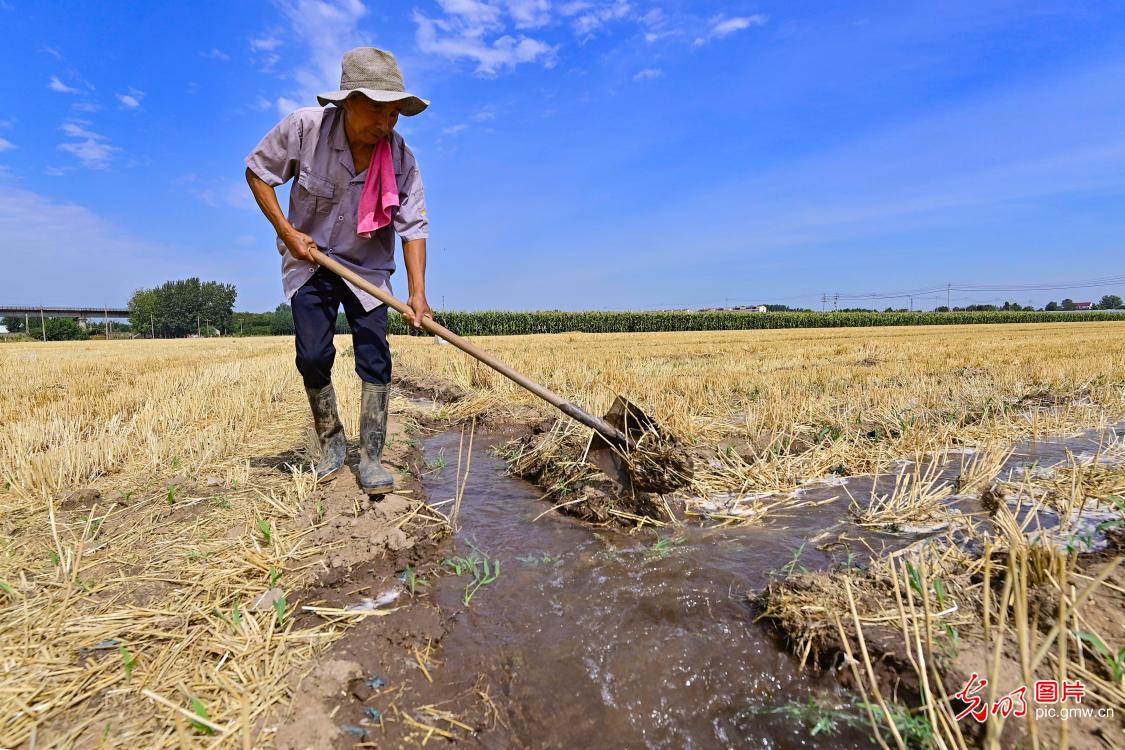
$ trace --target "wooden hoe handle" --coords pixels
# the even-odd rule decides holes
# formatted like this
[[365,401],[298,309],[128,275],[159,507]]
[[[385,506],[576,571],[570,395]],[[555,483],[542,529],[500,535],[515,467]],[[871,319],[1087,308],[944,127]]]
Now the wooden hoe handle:
[[[610,441],[624,446],[627,441],[623,434],[605,421],[588,413],[547,388],[525,376],[435,321],[430,317],[422,317],[422,328],[447,341],[466,353],[557,408],[568,416],[593,429]],[[310,251],[317,263],[372,295],[388,306],[405,315],[413,315],[412,309],[405,303],[324,254],[318,248]]]

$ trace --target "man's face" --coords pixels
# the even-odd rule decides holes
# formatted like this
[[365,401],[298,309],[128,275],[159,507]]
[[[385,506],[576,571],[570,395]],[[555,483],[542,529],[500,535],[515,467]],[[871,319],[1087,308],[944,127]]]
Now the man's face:
[[360,94],[353,94],[342,103],[346,113],[350,139],[366,144],[375,144],[387,136],[396,125],[399,114],[399,104],[395,102],[375,102]]

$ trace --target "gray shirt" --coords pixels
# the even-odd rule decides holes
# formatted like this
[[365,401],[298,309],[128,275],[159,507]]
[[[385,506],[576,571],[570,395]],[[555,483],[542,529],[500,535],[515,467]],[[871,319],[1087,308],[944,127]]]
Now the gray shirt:
[[[288,115],[268,133],[246,159],[247,166],[268,185],[275,187],[297,177],[290,194],[288,220],[298,230],[312,237],[323,252],[377,286],[391,292],[389,278],[394,269],[395,232],[404,240],[428,238],[428,224],[422,180],[413,154],[397,131],[390,134],[390,143],[400,202],[391,224],[371,233],[369,240],[357,236],[358,203],[367,171],[367,164],[356,173],[344,128],[343,110],[333,107],[301,108]],[[293,257],[279,237],[276,245],[282,256],[283,288],[288,301],[313,274],[317,265]],[[382,304],[375,298],[346,281],[366,311]]]

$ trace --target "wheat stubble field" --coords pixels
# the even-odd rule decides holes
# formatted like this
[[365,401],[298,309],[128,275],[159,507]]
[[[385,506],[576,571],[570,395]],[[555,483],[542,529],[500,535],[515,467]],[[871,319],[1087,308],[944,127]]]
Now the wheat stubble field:
[[[312,580],[334,544],[330,536],[312,534],[325,522],[308,474],[307,408],[287,338],[5,344],[0,358],[0,746],[172,747],[195,741],[217,746],[269,746],[293,696],[287,676],[316,662],[353,622],[345,618],[297,628],[285,603],[251,607],[265,589],[298,590]],[[753,523],[777,506],[776,497],[818,477],[896,472],[895,462],[971,449],[980,459],[961,474],[979,481],[1018,441],[1113,425],[1125,416],[1125,325],[1114,322],[649,334],[566,334],[475,339],[510,364],[598,414],[620,393],[626,394],[706,456],[674,516],[657,523]],[[1113,558],[1091,571],[1076,562],[1078,553],[1038,552],[1005,515],[991,544],[1005,550],[980,587],[982,552],[943,575],[965,587],[974,621],[959,624],[962,642],[979,629],[988,644],[1002,615],[1024,678],[1034,674],[1036,645],[1046,653],[1043,669],[1082,671],[1104,705],[1122,706],[1122,677],[1068,631],[1093,633],[1081,620],[1091,580],[1120,581]],[[466,393],[437,412],[452,425],[482,414],[523,419],[534,398],[451,348],[420,337],[393,337],[396,372],[420,381],[441,377]],[[838,601],[843,646],[869,619],[900,620],[902,637],[924,651],[944,636],[909,613],[929,611],[928,584],[905,598],[896,567],[875,578],[871,571],[849,571],[858,590],[883,594],[874,610]],[[1111,503],[1122,490],[1120,464],[1079,462],[1040,482],[1044,503]],[[797,581],[764,603],[805,656],[826,645],[801,608],[822,583]],[[933,522],[941,499],[920,476],[876,507],[856,507],[856,517],[877,526],[887,518]],[[1051,587],[1068,628],[1016,627],[1038,585]],[[350,367],[348,337],[339,337],[336,379],[346,426],[354,436],[359,384]],[[948,746],[956,746],[956,723],[932,706],[915,711]],[[892,699],[861,665],[855,684],[875,706]],[[870,716],[891,745],[899,735],[892,707]],[[555,449],[573,452],[581,435],[561,426]],[[391,411],[409,421],[411,405],[400,396]],[[1125,644],[1100,631],[1096,637],[1113,653]],[[952,554],[928,561],[927,584]],[[921,695],[942,699],[939,689],[928,684]]]

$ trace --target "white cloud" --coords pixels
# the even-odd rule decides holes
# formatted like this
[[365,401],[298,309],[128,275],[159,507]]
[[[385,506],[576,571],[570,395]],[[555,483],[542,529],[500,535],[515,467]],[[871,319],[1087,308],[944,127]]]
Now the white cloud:
[[77,102],[72,105],[72,109],[79,112],[88,113],[98,112],[102,109],[101,105],[91,102]]
[[86,128],[90,123],[84,120],[74,120],[63,123],[60,128],[67,136],[78,140],[74,142],[60,144],[58,148],[75,156],[85,167],[93,169],[101,169],[107,166],[113,154],[122,150],[109,144],[106,136],[92,131]]
[[57,60],[63,60],[61,53],[57,50],[51,47],[45,46],[41,48],[41,51],[49,54]]
[[276,33],[271,33],[266,35],[249,39],[249,45],[253,59],[258,68],[264,72],[270,72],[280,60],[280,54],[276,51],[281,47],[282,41]]
[[0,152],[3,152],[17,147],[12,143],[4,138],[0,138]]
[[51,75],[48,86],[50,90],[60,93],[73,94],[81,93],[79,89],[71,87],[61,81],[56,75]]
[[699,47],[714,39],[721,39],[733,33],[753,27],[764,25],[768,20],[767,16],[760,14],[756,14],[749,16],[727,18],[721,14],[710,19],[708,32],[706,36],[696,37],[692,46]]
[[548,25],[551,21],[551,0],[506,0],[505,5],[514,21],[517,28],[533,28]]
[[49,176],[63,176],[70,171],[70,168],[54,166],[46,166],[44,172]]
[[221,61],[228,61],[231,59],[229,55],[216,48],[212,48],[205,52],[201,52],[200,55],[205,58]]
[[60,129],[68,136],[73,138],[99,140],[107,140],[106,136],[91,131],[83,127],[92,124],[87,120],[72,120],[63,123]]
[[731,33],[749,28],[753,26],[759,26],[765,24],[767,18],[763,15],[757,14],[749,17],[736,17],[728,19],[715,19],[712,31],[714,35],[719,38],[725,37]]
[[413,17],[417,26],[416,40],[422,52],[441,56],[454,61],[465,59],[475,62],[477,75],[490,77],[505,69],[511,69],[520,64],[538,62],[552,68],[557,59],[557,47],[522,34],[514,36],[506,32],[491,40],[485,38],[504,31],[505,25],[501,18],[500,8],[472,0],[438,0],[447,15],[443,18],[431,18],[416,10]]
[[466,60],[475,63],[475,74],[492,77],[523,64],[540,64],[549,69],[557,63],[559,46],[526,34],[524,30],[565,25],[584,43],[611,22],[632,17],[635,6],[628,0],[574,0],[558,3],[547,0],[436,0],[440,13],[415,9],[413,16],[416,27],[416,42],[423,53],[440,56],[452,61]]
[[660,77],[664,72],[658,68],[646,68],[641,70],[633,76],[633,80],[636,81],[651,80]]
[[577,34],[584,39],[588,39],[603,26],[612,21],[622,19],[628,16],[632,9],[632,5],[626,0],[616,0],[610,3],[592,6],[587,3],[572,3],[568,6],[564,6],[563,15],[573,15],[572,25]]
[[92,169],[101,169],[107,166],[113,153],[122,150],[107,143],[91,139],[79,142],[59,144],[58,148],[74,155],[85,166]]
[[253,38],[249,41],[250,47],[252,51],[275,51],[281,44],[281,40],[274,36],[267,36],[265,37]]
[[450,126],[443,129],[442,132],[445,135],[456,135],[462,132],[468,128],[468,124],[462,123]]
[[128,94],[116,94],[116,97],[125,109],[139,109],[145,94],[144,92],[130,87]]
[[[297,87],[277,99],[276,104],[281,114],[287,114],[298,107],[316,105],[316,94],[337,89],[339,85],[341,58],[347,50],[360,46],[369,46],[370,40],[358,30],[359,20],[369,11],[361,0],[282,0],[280,7],[291,27],[292,37],[302,42],[301,58],[306,62],[290,76]],[[271,37],[269,50],[276,50],[281,44]]]
[[484,122],[489,121],[495,118],[495,114],[490,110],[483,110],[473,115],[471,119],[476,122]]

